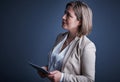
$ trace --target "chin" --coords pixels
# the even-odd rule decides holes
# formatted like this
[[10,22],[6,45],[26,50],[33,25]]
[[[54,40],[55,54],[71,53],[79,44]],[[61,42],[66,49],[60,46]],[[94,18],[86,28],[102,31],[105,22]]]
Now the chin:
[[64,30],[68,30],[68,28],[64,27],[63,28]]
[[66,25],[62,25],[62,27],[63,29],[68,30],[68,27]]

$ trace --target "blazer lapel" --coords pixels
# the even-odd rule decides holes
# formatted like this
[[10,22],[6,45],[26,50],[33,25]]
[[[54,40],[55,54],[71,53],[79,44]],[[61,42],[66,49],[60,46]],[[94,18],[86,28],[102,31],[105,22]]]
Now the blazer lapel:
[[69,58],[72,53],[73,50],[78,42],[80,38],[76,36],[75,39],[72,44],[69,48],[67,52],[66,53],[65,58],[64,56],[62,67],[61,71],[63,71],[64,68],[66,63],[67,62]]

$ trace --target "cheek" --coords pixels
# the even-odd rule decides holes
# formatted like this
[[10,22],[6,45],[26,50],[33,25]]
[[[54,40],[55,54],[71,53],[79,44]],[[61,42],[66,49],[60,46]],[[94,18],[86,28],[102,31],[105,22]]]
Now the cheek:
[[80,24],[80,22],[76,20],[74,21],[73,22],[73,27],[78,27]]
[[68,23],[69,28],[76,28],[78,25],[79,24],[75,21],[69,21],[69,25]]
[[64,24],[63,28],[64,26],[64,29],[68,30],[73,29],[78,27],[78,22],[74,20],[68,19],[67,21],[66,19],[66,24]]
[[73,25],[74,25],[72,20],[67,20],[67,24],[70,29]]

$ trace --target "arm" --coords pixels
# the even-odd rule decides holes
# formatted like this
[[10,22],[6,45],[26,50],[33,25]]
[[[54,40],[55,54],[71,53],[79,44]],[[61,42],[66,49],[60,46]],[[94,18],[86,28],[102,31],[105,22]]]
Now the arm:
[[64,75],[63,82],[94,82],[95,76],[95,58],[96,58],[95,54],[96,50],[95,46],[92,42],[88,44],[87,44],[83,50],[81,58],[81,65],[82,71],[82,75],[76,75],[64,73]]

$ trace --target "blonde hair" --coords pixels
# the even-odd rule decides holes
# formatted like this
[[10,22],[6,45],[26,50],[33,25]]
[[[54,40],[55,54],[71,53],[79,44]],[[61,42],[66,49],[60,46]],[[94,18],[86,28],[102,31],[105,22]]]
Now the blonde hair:
[[69,6],[72,7],[74,11],[78,21],[81,21],[81,26],[79,26],[78,31],[78,36],[86,35],[90,33],[92,29],[92,11],[88,5],[83,2],[79,1],[73,1],[69,2],[66,6],[66,10]]

